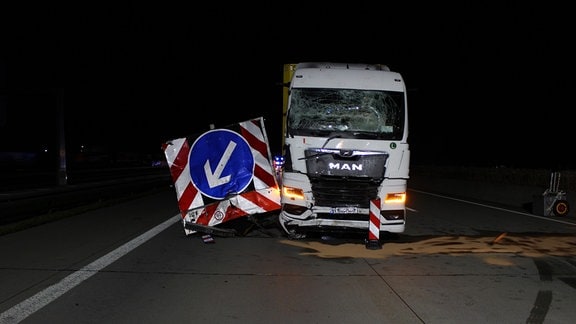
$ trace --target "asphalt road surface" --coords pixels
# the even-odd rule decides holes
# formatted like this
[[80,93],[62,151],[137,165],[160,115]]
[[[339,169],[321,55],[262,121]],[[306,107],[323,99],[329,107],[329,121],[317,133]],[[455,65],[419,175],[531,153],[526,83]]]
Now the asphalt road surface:
[[186,236],[179,220],[175,191],[167,190],[6,235],[0,237],[0,323],[276,323],[572,323],[576,317],[576,220],[572,217],[542,217],[519,209],[498,207],[418,190],[409,191],[407,231],[402,234],[382,237],[382,249],[367,249],[364,237],[322,236],[290,241],[274,224],[261,227],[249,225],[243,235],[228,237],[212,236],[213,242],[204,242],[202,233]]

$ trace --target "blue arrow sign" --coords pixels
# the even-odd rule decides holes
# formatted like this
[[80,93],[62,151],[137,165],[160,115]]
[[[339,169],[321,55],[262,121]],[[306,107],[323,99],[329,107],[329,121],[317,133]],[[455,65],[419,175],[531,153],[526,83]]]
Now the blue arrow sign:
[[238,194],[247,188],[252,180],[254,169],[254,158],[249,145],[245,139],[240,135],[233,131],[225,129],[211,130],[199,136],[193,144],[190,151],[189,163],[191,178],[193,183],[200,192],[209,197],[215,199],[223,199],[231,195]]

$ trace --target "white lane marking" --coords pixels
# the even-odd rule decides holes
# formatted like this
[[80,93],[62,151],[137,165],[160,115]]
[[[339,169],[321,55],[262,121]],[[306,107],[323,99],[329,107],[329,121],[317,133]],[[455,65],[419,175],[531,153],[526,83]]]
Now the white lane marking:
[[49,287],[0,314],[0,323],[18,323],[53,301],[85,280],[89,278],[148,240],[177,222],[181,222],[181,216],[178,214],[153,228],[113,251],[75,272],[65,278],[56,284]]
[[564,224],[569,225],[576,225],[576,223],[565,221],[555,219],[548,217],[535,215],[533,214],[522,212],[517,211],[493,206],[460,199],[455,198],[451,197],[427,192],[413,189],[409,190],[420,193],[438,197],[452,200],[470,204],[476,205],[493,209],[517,214],[531,217],[550,221]]

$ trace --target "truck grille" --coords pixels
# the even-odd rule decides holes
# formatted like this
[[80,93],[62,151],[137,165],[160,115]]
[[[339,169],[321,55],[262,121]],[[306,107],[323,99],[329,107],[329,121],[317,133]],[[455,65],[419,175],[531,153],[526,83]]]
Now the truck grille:
[[350,179],[320,177],[312,180],[312,189],[314,196],[316,205],[321,206],[333,207],[346,206],[351,206],[363,208],[369,208],[370,200],[377,198],[378,188],[378,183],[364,179]]
[[368,221],[369,219],[369,214],[336,214],[322,213],[318,213],[316,218],[322,219],[343,220],[364,221]]

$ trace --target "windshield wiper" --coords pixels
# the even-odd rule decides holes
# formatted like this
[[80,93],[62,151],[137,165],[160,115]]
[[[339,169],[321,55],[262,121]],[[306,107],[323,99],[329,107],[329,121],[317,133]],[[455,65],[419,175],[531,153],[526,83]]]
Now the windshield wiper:
[[[306,160],[310,158],[315,158],[324,155],[331,154],[335,153],[330,151],[328,152],[324,151],[326,152],[319,152],[319,153],[304,157],[298,159],[301,160]],[[335,134],[328,137],[321,148],[322,149],[324,149],[328,142],[333,139],[343,137],[339,134]]]
[[325,147],[330,140],[337,138],[341,138],[342,136],[339,134],[334,134],[327,138],[322,147],[321,147],[322,149],[325,148]]
[[321,152],[311,155],[299,158],[298,160],[306,160],[312,158],[316,158],[320,156],[332,154],[334,154],[334,152]]

